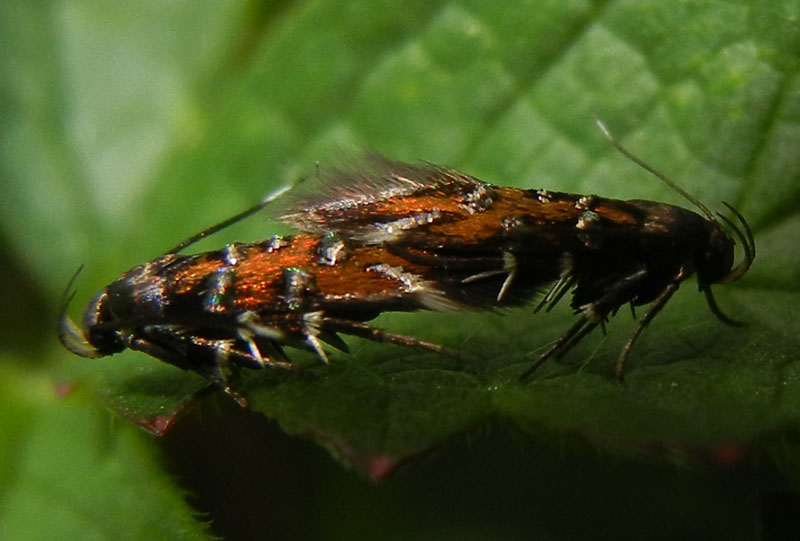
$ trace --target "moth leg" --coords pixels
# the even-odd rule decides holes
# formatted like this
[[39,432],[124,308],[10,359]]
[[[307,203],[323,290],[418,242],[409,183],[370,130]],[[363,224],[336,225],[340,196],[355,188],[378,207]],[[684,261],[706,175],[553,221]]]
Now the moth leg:
[[236,356],[235,360],[243,364],[250,364],[254,368],[263,368],[268,367],[281,368],[290,370],[294,367],[279,344],[289,343],[289,336],[279,328],[264,324],[255,312],[247,311],[236,318],[238,324],[236,328],[237,338],[245,343],[247,347],[247,353],[235,352]]
[[328,343],[328,339],[335,337],[340,343],[346,347],[346,344],[334,333],[323,334],[323,325],[325,320],[324,311],[308,312],[303,315],[303,334],[305,338],[306,345],[316,354],[318,358],[326,364],[330,363],[322,345],[322,341]]
[[345,353],[349,353],[349,346],[343,340],[339,335],[334,332],[329,332],[324,330],[320,330],[319,333],[318,338],[329,345]]
[[[549,358],[554,355],[558,358],[562,357],[583,338],[599,325],[604,329],[605,322],[609,313],[630,299],[632,292],[635,292],[641,281],[647,277],[647,269],[640,269],[617,281],[615,285],[597,299],[579,307],[581,316],[573,326],[547,350],[535,360],[531,366],[520,376],[520,381],[524,381],[542,364]],[[565,285],[558,285],[562,280],[568,281],[570,277],[564,276],[550,291],[564,291]],[[559,296],[564,293],[552,293]]]
[[[229,396],[241,407],[246,408],[249,406],[248,402],[245,397],[233,389],[230,384],[227,377],[223,372],[221,363],[217,362],[207,366],[205,370],[197,372],[211,381],[213,385]],[[222,355],[225,355],[224,350],[219,350]]]
[[[149,340],[138,337],[133,337],[126,341],[129,348],[133,350],[139,351],[177,367],[186,370],[194,371],[208,380],[216,387],[229,396],[242,407],[247,407],[248,403],[246,399],[232,388],[226,376],[222,370],[220,361],[215,357],[222,357],[227,358],[227,350],[219,345],[213,347],[215,359],[213,363],[190,367],[187,363],[186,358]],[[210,345],[198,346],[208,348]]]
[[413,337],[391,333],[362,323],[344,319],[324,317],[321,322],[321,326],[327,331],[338,332],[381,343],[390,343],[406,347],[432,352],[462,361],[468,358],[465,354],[435,343],[424,341]]
[[524,371],[519,378],[520,382],[528,379],[538,367],[555,354],[556,358],[560,358],[580,340],[595,328],[599,323],[591,320],[590,316],[584,313],[569,330],[534,361],[529,368]]
[[618,381],[622,384],[624,377],[624,366],[635,342],[641,334],[644,329],[654,318],[658,314],[678,288],[680,280],[682,280],[685,273],[682,268],[674,281],[667,285],[654,301],[650,305],[637,326],[630,338],[623,348],[617,361],[615,373]]
[[575,277],[569,273],[563,273],[557,281],[553,285],[534,308],[534,313],[538,312],[543,308],[545,308],[545,312],[549,312],[560,300],[575,284],[577,281]]
[[263,357],[251,333],[241,329],[238,334],[239,339],[244,342],[247,347],[248,352],[247,357],[251,358],[255,361],[259,368],[263,368],[267,365],[267,361]]

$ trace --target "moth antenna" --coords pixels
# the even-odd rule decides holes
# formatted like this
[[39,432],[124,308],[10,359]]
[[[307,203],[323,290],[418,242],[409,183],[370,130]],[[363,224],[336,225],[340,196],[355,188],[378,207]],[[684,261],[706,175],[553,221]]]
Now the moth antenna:
[[84,332],[67,314],[68,308],[76,293],[73,289],[75,283],[83,268],[81,264],[69,281],[62,296],[59,317],[59,339],[63,346],[70,351],[75,354],[85,358],[96,358],[102,356],[88,342]]
[[195,234],[180,243],[165,253],[177,253],[189,246],[254,214],[260,211],[304,181],[306,177],[300,177],[295,180],[269,194],[257,204],[233,216]]
[[60,307],[60,317],[65,317],[67,309],[71,301],[75,294],[73,287],[78,277],[82,271],[84,266],[81,264],[71,277],[62,295]]
[[597,125],[609,142],[622,154],[630,160],[663,182],[688,201],[694,205],[714,223],[719,223],[714,214],[702,203],[679,186],[667,176],[636,156],[615,139],[611,132],[595,113],[593,113],[594,118]]
[[736,217],[744,230],[744,232],[738,227],[728,218],[721,214],[719,214],[720,219],[734,232],[742,246],[744,251],[744,257],[741,263],[734,268],[724,277],[718,283],[725,284],[734,282],[738,280],[748,271],[754,260],[756,255],[756,247],[751,228],[741,213],[728,203],[723,201],[723,203]]

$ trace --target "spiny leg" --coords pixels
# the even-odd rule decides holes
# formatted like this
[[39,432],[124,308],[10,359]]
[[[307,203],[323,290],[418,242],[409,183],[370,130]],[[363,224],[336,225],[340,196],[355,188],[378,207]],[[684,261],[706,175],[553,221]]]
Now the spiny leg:
[[583,314],[575,323],[564,335],[555,342],[531,364],[531,366],[520,375],[519,380],[524,381],[530,377],[536,369],[548,359],[556,353],[558,359],[562,356],[582,338],[596,327],[597,323],[590,320],[590,318],[587,314]]
[[[247,311],[238,316],[236,328],[237,338],[247,345],[248,353],[238,353],[236,360],[254,368],[275,367],[284,369],[293,370],[294,366],[282,348],[282,344],[291,345],[290,336],[278,325],[271,325],[262,321],[255,312]],[[305,346],[310,346],[304,340]]]
[[588,316],[588,322],[576,333],[559,346],[554,353],[557,360],[563,358],[567,353],[571,349],[586,336],[590,333],[599,325],[601,328],[604,335],[606,334],[605,327],[605,318],[595,320],[592,316]]
[[244,408],[248,408],[249,404],[245,397],[232,388],[225,374],[224,374],[220,363],[214,363],[205,371],[199,372],[212,382],[215,386],[233,399],[238,404]]
[[[520,381],[525,381],[542,363],[555,354],[558,359],[564,355],[582,339],[599,325],[605,330],[605,324],[608,314],[630,299],[632,293],[647,276],[647,269],[640,269],[619,280],[601,297],[580,307],[582,314],[578,321],[558,340],[533,363],[531,367],[521,375]],[[562,288],[557,283],[551,291],[552,292]],[[558,281],[569,280],[568,275]]]
[[577,281],[573,275],[569,274],[564,274],[553,285],[534,308],[534,313],[538,312],[543,308],[545,308],[545,312],[549,312],[560,300],[575,284]]
[[[669,299],[677,290],[679,286],[679,282],[675,281],[666,286],[665,288],[650,305],[642,318],[638,323],[636,328],[628,341],[623,348],[618,359],[615,372],[617,380],[622,384],[624,377],[624,366],[631,351],[634,344],[644,329],[654,318],[664,306]],[[681,276],[683,271],[677,276]]]
[[[182,369],[192,371],[201,375],[243,407],[248,407],[248,401],[231,387],[226,376],[222,370],[220,362],[215,359],[215,362],[199,366],[191,366],[185,357],[146,339],[135,336],[126,341],[129,349],[140,351],[162,361]],[[220,347],[213,347],[215,355],[225,356],[226,352]]]
[[463,361],[470,358],[465,354],[435,343],[425,341],[409,336],[392,333],[358,322],[345,319],[324,317],[321,322],[323,328],[327,331],[338,332],[381,343],[390,343],[406,347],[428,351]]

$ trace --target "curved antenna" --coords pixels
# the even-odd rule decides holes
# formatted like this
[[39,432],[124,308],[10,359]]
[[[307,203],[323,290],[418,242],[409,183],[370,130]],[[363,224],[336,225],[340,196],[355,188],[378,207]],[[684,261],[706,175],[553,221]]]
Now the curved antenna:
[[75,354],[85,358],[95,358],[103,356],[97,350],[88,343],[85,333],[67,314],[67,310],[76,293],[72,288],[83,269],[83,265],[80,265],[69,281],[67,286],[62,296],[59,317],[59,339],[61,343],[66,349]]
[[720,218],[736,235],[744,250],[744,257],[742,262],[716,283],[725,284],[734,282],[740,279],[750,268],[756,256],[756,248],[752,231],[749,225],[741,213],[728,203],[723,201],[723,203],[736,217],[744,229],[744,233],[730,219],[719,213],[718,214]]
[[599,118],[596,113],[593,113],[596,124],[613,146],[626,157],[666,184],[687,200],[698,208],[710,220],[715,223],[719,223],[715,216],[708,208],[665,175],[639,158],[629,151],[617,141],[606,126]]
[[[755,258],[756,248],[752,231],[744,217],[732,206],[726,202],[722,203],[734,214],[741,225],[741,229],[729,219],[720,213],[716,213],[724,224],[734,233],[744,249],[744,257],[741,263],[716,283],[727,284],[739,280],[750,268]],[[662,181],[704,213],[708,219],[716,224],[721,223],[708,208],[666,176],[633,154],[620,144],[613,136],[610,131],[594,112],[593,115],[597,125],[606,137],[616,149],[629,159]],[[706,289],[706,295],[713,312],[723,321],[729,324],[736,324],[721,313],[713,299],[710,289]]]

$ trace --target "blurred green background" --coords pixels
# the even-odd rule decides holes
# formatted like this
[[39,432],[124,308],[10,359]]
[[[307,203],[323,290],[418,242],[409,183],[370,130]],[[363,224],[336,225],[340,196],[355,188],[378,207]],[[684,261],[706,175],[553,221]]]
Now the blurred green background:
[[[530,1],[503,5],[477,1],[139,2],[116,4],[88,0],[53,3],[7,1],[0,4],[0,201],[2,321],[0,340],[0,538],[9,539],[204,538],[395,538],[524,539],[726,537],[733,539],[777,538],[798,527],[800,388],[797,332],[800,145],[800,2],[793,0],[727,1]],[[390,459],[403,467],[379,484],[367,479],[370,468],[352,458],[368,451],[372,469],[379,466],[387,428],[342,390],[360,362],[378,374],[388,350],[360,343],[320,394],[280,381],[265,387],[256,411],[241,410],[213,393],[196,399],[166,437],[154,437],[105,409],[125,403],[127,387],[95,377],[99,373],[193,387],[190,377],[139,353],[95,361],[75,359],[58,345],[55,327],[60,297],[70,275],[83,262],[73,314],[115,276],[253,203],[273,188],[333,162],[346,150],[374,148],[398,160],[440,162],[497,184],[681,203],[680,198],[615,153],[591,122],[595,110],[628,146],[714,209],[728,200],[746,215],[757,235],[759,258],[747,278],[718,295],[721,304],[751,326],[734,332],[715,321],[689,283],[648,333],[624,391],[605,380],[617,350],[632,326],[625,317],[579,351],[600,368],[584,372],[579,358],[571,366],[547,368],[560,377],[523,389],[506,383],[523,365],[509,357],[541,346],[569,324],[568,311],[542,318],[396,316],[379,320],[382,327],[464,342],[503,361],[481,369],[469,387],[416,388],[393,406],[409,411],[408,440]],[[257,216],[196,247],[211,250],[230,240],[258,240],[283,229]],[[428,394],[453,397],[444,412],[429,409]],[[326,403],[339,417],[320,422]],[[359,450],[363,433],[380,443]],[[424,416],[446,421],[430,428]],[[331,455],[354,465],[346,470]]]

